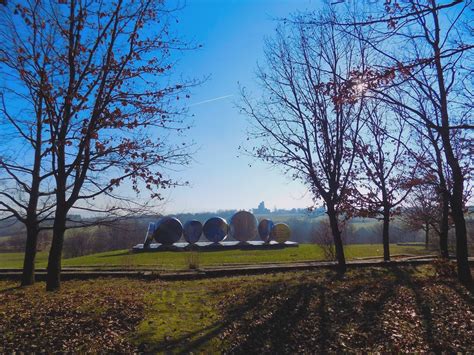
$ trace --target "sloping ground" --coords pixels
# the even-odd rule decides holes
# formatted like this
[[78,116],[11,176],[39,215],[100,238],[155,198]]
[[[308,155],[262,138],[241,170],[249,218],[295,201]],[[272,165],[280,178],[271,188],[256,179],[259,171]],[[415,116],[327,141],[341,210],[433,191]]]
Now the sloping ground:
[[[187,252],[180,251],[176,252],[170,251],[132,253],[128,250],[118,250],[62,260],[63,267],[104,267],[129,268],[133,269],[140,268],[153,268],[163,270],[171,270],[188,269],[191,263],[197,263],[199,267],[214,266],[230,264],[254,264],[274,262],[283,262],[287,263],[305,261],[324,260],[324,253],[318,245],[310,244],[302,244],[295,248],[291,248],[264,250],[231,250]],[[381,244],[354,244],[345,246],[345,252],[347,260],[363,257],[383,256],[383,249]],[[23,253],[0,253],[0,268],[21,268],[23,264]],[[431,254],[421,246],[399,246],[395,244],[390,244],[391,254]],[[47,252],[42,252],[37,254],[37,268],[45,268],[47,263]]]
[[285,273],[173,282],[114,279],[64,282],[60,293],[46,294],[42,283],[26,289],[18,289],[13,282],[0,282],[0,352],[23,351],[143,351],[169,351],[178,352],[199,351],[237,353],[280,353],[338,351],[474,351],[474,294],[459,285],[454,278],[442,275],[451,273],[450,266],[438,265],[434,267],[367,268],[352,270],[341,280],[331,271]]
[[[153,268],[121,269],[116,267],[112,268],[96,267],[73,267],[63,268],[61,275],[61,279],[65,281],[70,280],[81,280],[94,279],[108,277],[122,278],[124,277],[136,279],[171,281],[186,280],[195,280],[199,279],[245,275],[252,275],[284,272],[307,271],[321,269],[335,269],[337,262],[333,261],[305,261],[307,262],[279,263],[229,264],[212,267],[195,268],[186,270],[158,270]],[[346,264],[348,268],[386,267],[418,266],[436,263],[441,260],[434,255],[428,256],[407,256],[399,255],[393,257],[391,261],[386,262],[381,258],[367,258],[348,261]],[[16,280],[20,281],[22,276],[22,269],[5,269],[0,269],[0,280]],[[45,281],[47,277],[47,273],[45,269],[36,269],[35,276],[36,281]],[[470,258],[469,262],[474,265],[474,258]]]

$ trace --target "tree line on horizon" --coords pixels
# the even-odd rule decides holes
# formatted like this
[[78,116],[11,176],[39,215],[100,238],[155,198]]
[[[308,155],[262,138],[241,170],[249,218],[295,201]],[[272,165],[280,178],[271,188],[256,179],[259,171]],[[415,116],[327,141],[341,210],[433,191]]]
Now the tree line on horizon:
[[[144,242],[145,234],[149,223],[157,220],[158,216],[136,216],[138,217],[117,221],[112,225],[93,226],[76,229],[71,229],[66,232],[63,247],[63,259],[71,258],[105,252],[129,249],[136,245]],[[282,214],[276,217],[275,222],[287,224],[291,231],[291,241],[303,244],[317,244],[322,248],[328,260],[335,260],[334,245],[327,216],[323,214],[318,216]],[[424,225],[414,228],[406,223],[402,217],[396,219],[390,226],[391,243],[424,246],[427,252],[432,252],[439,249],[439,234],[436,230],[429,228],[427,233]],[[382,221],[366,218],[355,218],[346,222],[341,228],[343,245],[361,244],[381,244]],[[7,238],[0,238],[0,252],[23,252],[26,244],[26,236],[23,230],[22,232]],[[51,231],[45,230],[39,233],[37,241],[37,251],[44,252],[50,250],[52,235]],[[193,214],[176,215],[182,222],[190,220],[198,220],[203,222],[209,218],[216,215],[216,213],[195,213]],[[455,251],[454,242],[454,236],[451,229],[448,246],[451,251]],[[470,235],[469,245],[471,251],[474,247],[474,236]],[[469,226],[468,230],[473,230],[473,220],[468,220]],[[184,237],[178,241],[185,243]],[[259,220],[268,216],[257,217]],[[231,236],[226,240],[234,240]],[[226,218],[230,218],[231,212]]]

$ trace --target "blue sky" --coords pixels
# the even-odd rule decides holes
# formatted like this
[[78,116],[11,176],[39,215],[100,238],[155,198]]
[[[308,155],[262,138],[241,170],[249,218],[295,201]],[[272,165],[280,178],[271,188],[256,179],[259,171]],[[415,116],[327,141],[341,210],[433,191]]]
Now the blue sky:
[[[165,210],[170,213],[180,212],[211,211],[222,209],[247,209],[256,207],[260,201],[264,200],[267,207],[289,208],[298,207],[308,207],[311,203],[311,197],[301,183],[293,181],[279,170],[239,153],[238,148],[246,139],[247,118],[239,113],[234,104],[239,100],[238,83],[258,94],[254,75],[257,62],[263,62],[263,48],[264,38],[272,35],[277,23],[274,18],[282,18],[293,12],[308,9],[315,9],[321,4],[321,0],[188,0],[187,5],[178,16],[180,22],[176,29],[182,37],[204,44],[203,48],[197,51],[185,53],[177,69],[184,76],[199,78],[210,75],[209,79],[202,85],[194,89],[190,101],[190,113],[195,115],[193,128],[186,135],[198,148],[192,166],[172,175],[190,181],[190,186],[176,188],[166,194]],[[216,98],[222,99],[208,102],[202,102]]]

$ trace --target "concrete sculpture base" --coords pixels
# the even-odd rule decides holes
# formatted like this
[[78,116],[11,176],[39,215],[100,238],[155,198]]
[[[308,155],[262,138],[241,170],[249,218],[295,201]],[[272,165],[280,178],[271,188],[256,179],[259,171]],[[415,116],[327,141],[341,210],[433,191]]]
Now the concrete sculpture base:
[[171,245],[166,245],[158,243],[152,243],[145,249],[143,244],[138,244],[133,247],[131,251],[138,252],[149,252],[172,251],[179,251],[200,250],[204,251],[217,250],[228,250],[232,249],[251,250],[260,249],[258,250],[279,249],[290,247],[298,247],[299,243],[288,241],[284,243],[278,243],[274,241],[267,243],[260,241],[238,242],[240,241],[224,241],[219,243],[205,242],[198,242],[194,244],[190,244],[185,242],[178,242]]

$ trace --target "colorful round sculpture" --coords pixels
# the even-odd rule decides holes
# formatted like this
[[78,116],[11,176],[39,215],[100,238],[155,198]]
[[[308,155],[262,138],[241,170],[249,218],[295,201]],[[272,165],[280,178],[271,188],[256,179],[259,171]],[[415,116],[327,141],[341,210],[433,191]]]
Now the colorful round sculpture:
[[270,242],[271,239],[270,234],[272,229],[274,225],[273,221],[272,221],[268,219],[262,219],[258,225],[258,233],[261,239],[266,243]]
[[225,219],[218,217],[212,217],[206,221],[203,227],[203,232],[205,236],[208,240],[212,242],[217,243],[224,240],[227,236],[228,232],[228,225]]
[[193,244],[197,242],[200,238],[203,230],[203,227],[201,222],[196,220],[189,220],[191,221],[187,221],[184,225],[184,230],[183,232],[184,238],[189,244]]
[[242,242],[246,242],[253,239],[257,236],[257,220],[255,216],[251,212],[245,211],[239,211],[232,216],[230,220],[229,227],[229,235],[238,241]]
[[183,232],[183,227],[181,223],[177,218],[171,217],[164,217],[159,220],[155,225],[155,230],[153,234],[155,241],[164,245],[171,245],[179,240]]
[[273,227],[270,233],[270,236],[272,240],[274,240],[279,243],[284,243],[289,240],[291,236],[291,232],[289,226],[283,223],[278,223],[273,226]]

